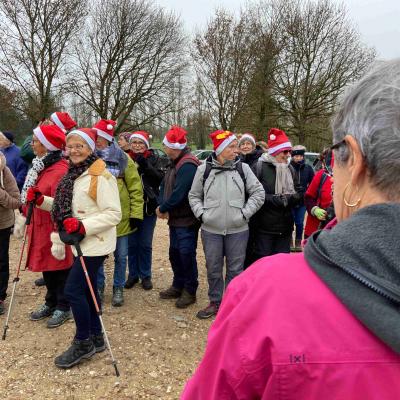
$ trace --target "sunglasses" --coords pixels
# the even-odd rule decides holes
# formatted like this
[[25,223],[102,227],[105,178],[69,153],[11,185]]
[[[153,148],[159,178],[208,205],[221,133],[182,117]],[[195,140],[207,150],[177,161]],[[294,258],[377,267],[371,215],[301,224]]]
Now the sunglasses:
[[285,150],[284,149],[283,154],[288,155],[286,154],[291,154],[291,150]]

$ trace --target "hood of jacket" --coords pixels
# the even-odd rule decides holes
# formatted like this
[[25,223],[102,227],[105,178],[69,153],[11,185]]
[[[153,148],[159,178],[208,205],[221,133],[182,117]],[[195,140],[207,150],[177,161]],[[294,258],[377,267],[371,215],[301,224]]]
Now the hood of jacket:
[[304,250],[304,256],[310,266],[353,314],[371,331],[395,351],[400,354],[400,248],[399,244],[400,230],[400,203],[386,203],[373,205],[363,208],[346,220],[336,225],[333,229],[316,232],[309,238]]
[[6,159],[3,153],[1,151],[0,154],[0,172],[3,172],[6,166]]
[[204,161],[208,164],[211,164],[212,168],[214,168],[222,170],[232,170],[236,169],[236,165],[241,161],[240,157],[236,157],[235,159],[231,161],[227,161],[223,164],[220,164],[216,157],[215,153],[213,153]]

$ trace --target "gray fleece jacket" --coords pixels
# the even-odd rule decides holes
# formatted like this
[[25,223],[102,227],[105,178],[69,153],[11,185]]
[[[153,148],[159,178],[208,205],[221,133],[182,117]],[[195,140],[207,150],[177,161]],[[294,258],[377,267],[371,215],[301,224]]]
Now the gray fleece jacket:
[[[213,157],[198,167],[191,189],[188,196],[190,205],[195,216],[202,221],[202,229],[211,233],[224,235],[236,233],[244,231],[248,229],[248,221],[253,214],[260,209],[264,202],[265,196],[264,189],[248,165],[242,162],[243,171],[246,182],[246,186],[240,175],[236,168],[239,159],[222,165]],[[208,177],[203,184],[203,178],[206,167],[206,163],[211,163],[212,168]]]

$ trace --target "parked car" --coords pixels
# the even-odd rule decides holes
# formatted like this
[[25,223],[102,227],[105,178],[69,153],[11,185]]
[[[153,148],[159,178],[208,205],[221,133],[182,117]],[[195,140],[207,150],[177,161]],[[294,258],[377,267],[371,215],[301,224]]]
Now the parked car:
[[314,168],[317,160],[318,160],[319,157],[319,153],[309,152],[305,152],[304,159],[305,157],[305,162],[310,165]]
[[205,161],[209,155],[211,155],[213,151],[212,150],[198,149],[199,150],[194,150],[192,153],[201,161]]

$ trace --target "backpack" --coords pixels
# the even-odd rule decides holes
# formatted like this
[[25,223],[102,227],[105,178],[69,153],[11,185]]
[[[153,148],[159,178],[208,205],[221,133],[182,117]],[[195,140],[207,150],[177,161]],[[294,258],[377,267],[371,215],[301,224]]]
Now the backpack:
[[[213,167],[210,162],[210,158],[207,158],[205,162],[206,162],[206,167],[203,175],[203,179],[202,183],[204,188],[205,183],[209,176],[212,169],[223,170],[225,168]],[[243,170],[243,166],[241,161],[240,161],[235,164],[235,169],[239,174],[244,184],[244,188],[246,193],[246,178]]]

